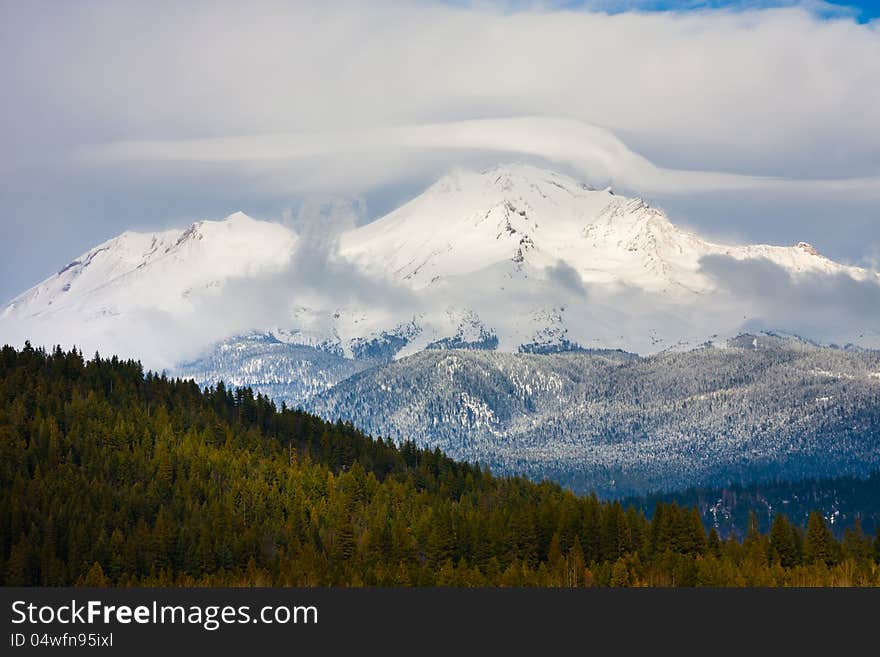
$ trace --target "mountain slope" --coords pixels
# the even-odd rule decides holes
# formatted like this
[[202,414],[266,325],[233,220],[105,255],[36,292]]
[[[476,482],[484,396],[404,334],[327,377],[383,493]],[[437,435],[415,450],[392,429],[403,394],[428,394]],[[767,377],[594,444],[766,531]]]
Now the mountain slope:
[[17,344],[27,339],[35,343],[74,345],[128,356],[141,351],[149,364],[162,368],[175,364],[178,355],[192,349],[201,349],[229,335],[229,328],[248,327],[249,319],[229,317],[235,309],[248,308],[241,300],[255,291],[242,289],[240,282],[280,273],[290,265],[297,238],[284,226],[255,220],[238,211],[221,221],[199,221],[184,230],[172,230],[156,233],[126,232],[89,250],[49,278],[12,300],[0,311],[0,338]]
[[697,512],[665,504],[653,520],[591,496],[577,497],[557,486],[495,476],[432,451],[374,441],[354,429],[276,406],[246,390],[216,389],[203,392],[191,383],[145,373],[140,363],[113,358],[84,361],[79,352],[0,349],[0,403],[13,411],[0,415],[0,585],[11,586],[423,586],[729,585],[880,585],[872,540],[822,541],[838,568],[815,567],[812,549],[793,549],[784,570],[771,562],[757,563],[749,546],[729,542],[722,553],[702,528]]
[[465,351],[425,352],[355,375],[307,402],[307,409],[330,419],[343,418],[373,434],[399,439],[407,436],[460,458],[484,461],[497,471],[557,480],[583,492],[593,489],[607,495],[623,495],[696,486],[715,486],[785,477],[791,480],[820,476],[865,475],[880,466],[880,353],[820,348],[804,342],[767,336],[742,336],[729,346],[637,358],[618,353],[568,353],[542,356]]
[[79,313],[90,317],[104,310],[116,314],[140,307],[156,308],[169,311],[185,311],[187,298],[195,289],[217,287],[230,278],[281,269],[288,264],[295,238],[288,230],[277,224],[256,221],[239,211],[221,221],[200,221],[183,230],[172,230],[151,234],[126,232],[97,246],[62,268],[57,274],[12,300],[2,311],[2,317],[38,318]]
[[311,346],[285,342],[271,333],[255,333],[224,341],[196,360],[181,363],[173,370],[176,376],[195,379],[203,386],[215,386],[222,381],[227,386],[247,386],[279,403],[284,402],[293,407],[319,393],[328,390],[336,383],[373,365],[369,360],[344,358],[341,354]]
[[867,272],[832,262],[803,242],[789,248],[759,245],[741,247],[714,244],[672,224],[664,213],[641,200],[617,196],[610,189],[594,190],[564,175],[524,165],[507,165],[478,173],[462,171],[445,176],[417,198],[379,220],[343,235],[341,253],[361,263],[365,270],[374,271],[419,289],[443,279],[477,272],[505,260],[528,263],[538,270],[551,268],[561,260],[576,270],[584,283],[616,283],[653,291],[679,292],[708,290],[712,285],[698,274],[700,259],[708,255],[725,255],[739,259],[764,258],[792,272],[845,273],[862,279]]

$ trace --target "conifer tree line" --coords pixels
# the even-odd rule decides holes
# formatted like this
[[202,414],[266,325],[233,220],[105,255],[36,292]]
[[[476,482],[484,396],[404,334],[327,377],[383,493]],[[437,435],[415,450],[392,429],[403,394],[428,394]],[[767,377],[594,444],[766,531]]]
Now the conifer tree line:
[[735,586],[880,585],[880,536],[866,536],[857,525],[837,541],[819,513],[812,514],[806,527],[799,527],[777,514],[768,533],[760,533],[755,518],[742,541],[705,531],[697,509],[659,503],[650,521],[642,512],[590,496],[577,496],[553,483],[494,476],[480,466],[456,462],[438,452],[368,437],[346,424],[333,424],[273,402],[247,388],[229,389],[221,384],[203,391],[193,382],[145,372],[138,361],[96,357],[86,361],[78,350],[47,352],[27,344],[21,351],[7,346],[0,351],[0,581],[3,585],[222,586]]

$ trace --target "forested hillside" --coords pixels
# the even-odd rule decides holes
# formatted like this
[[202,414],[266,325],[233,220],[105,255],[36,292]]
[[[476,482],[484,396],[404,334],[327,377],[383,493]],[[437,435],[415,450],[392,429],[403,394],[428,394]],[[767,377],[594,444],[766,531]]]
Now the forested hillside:
[[143,372],[139,362],[97,358],[86,362],[78,351],[47,353],[27,346],[20,351],[5,346],[0,354],[0,572],[4,585],[454,585],[458,586],[495,585],[880,585],[880,537],[868,537],[854,530],[837,542],[819,514],[813,514],[806,529],[794,527],[780,515],[766,536],[754,525],[743,541],[720,540],[714,531],[706,535],[698,511],[660,504],[650,521],[635,509],[578,496],[554,484],[495,477],[476,466],[458,463],[438,452],[374,440],[345,425],[327,423],[301,412],[282,408],[247,389],[230,390],[221,385],[203,392],[196,384]]
[[866,477],[880,466],[880,352],[820,347],[798,339],[764,335],[741,335],[726,346],[707,346],[683,352],[672,351],[640,359],[622,352],[600,351],[536,355],[461,350],[425,351],[352,376],[308,401],[305,409],[330,420],[341,418],[374,435],[415,440],[419,446],[438,447],[453,458],[485,462],[497,473],[524,474],[537,481],[547,477],[579,492],[618,498],[697,487],[718,488],[734,484],[847,476]]
[[750,512],[756,515],[761,531],[768,530],[776,514],[783,513],[793,522],[805,525],[811,512],[818,510],[829,521],[830,529],[839,539],[858,522],[866,533],[873,534],[880,529],[880,471],[876,471],[866,478],[845,477],[813,479],[796,482],[782,481],[747,485],[736,485],[714,489],[697,488],[671,493],[663,493],[632,498],[623,502],[643,510],[649,514],[658,503],[667,504],[674,501],[680,505],[697,507],[706,527],[716,527],[723,538],[732,534],[742,537],[748,529]]

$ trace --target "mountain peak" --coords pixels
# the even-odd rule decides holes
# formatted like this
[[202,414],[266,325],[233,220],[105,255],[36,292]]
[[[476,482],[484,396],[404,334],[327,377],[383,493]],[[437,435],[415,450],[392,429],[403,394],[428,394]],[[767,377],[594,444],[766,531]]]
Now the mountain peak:
[[3,317],[42,321],[51,326],[60,312],[86,318],[86,322],[111,320],[137,308],[154,308],[176,312],[186,308],[190,297],[207,289],[215,289],[229,279],[253,276],[282,269],[291,259],[296,238],[288,229],[278,224],[255,220],[239,211],[219,221],[199,220],[186,228],[150,233],[127,231],[102,243],[76,258],[52,276],[14,299],[3,309]]
[[527,164],[515,163],[495,166],[481,171],[455,170],[446,175],[421,195],[382,218],[345,234],[341,242],[343,254],[363,264],[366,269],[416,288],[427,286],[437,280],[469,274],[503,262],[527,263],[542,270],[562,259],[559,250],[576,246],[581,230],[611,202],[619,203],[624,200],[605,191],[594,190],[568,176]]
[[560,262],[571,268],[585,284],[609,284],[678,296],[709,292],[715,285],[702,269],[703,257],[715,255],[738,259],[765,258],[795,274],[813,271],[844,271],[857,277],[859,272],[819,257],[814,247],[802,241],[793,248],[764,245],[742,246],[715,244],[672,223],[663,211],[643,199],[615,195],[610,188],[595,190],[566,175],[524,163],[497,165],[480,171],[454,170],[422,194],[384,217],[343,235],[342,252],[369,271],[416,289],[487,271],[497,264],[513,262],[530,277],[553,276]]
[[[562,191],[574,196],[589,192],[598,191],[564,174],[530,164],[515,161],[514,163],[500,164],[478,171],[463,169],[456,169],[446,174],[430,187],[428,192],[451,193],[478,193],[495,195],[499,193],[505,197],[515,196],[546,195]],[[609,189],[599,193],[611,193]]]
[[253,229],[256,225],[268,223],[262,222],[251,217],[242,211],[237,211],[219,220],[200,220],[193,223],[183,233],[195,232],[199,232],[205,229],[220,228],[228,230],[245,231]]
[[795,244],[795,248],[799,249],[811,255],[817,256],[821,254],[809,243],[801,241]]
[[243,211],[239,210],[225,217],[220,223],[239,224],[247,223],[257,221],[245,213]]

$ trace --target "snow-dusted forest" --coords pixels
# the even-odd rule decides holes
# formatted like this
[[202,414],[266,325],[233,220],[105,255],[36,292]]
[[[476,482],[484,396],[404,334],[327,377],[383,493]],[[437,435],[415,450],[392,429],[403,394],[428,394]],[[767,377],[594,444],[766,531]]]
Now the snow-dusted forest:
[[399,439],[409,437],[459,458],[486,462],[496,471],[557,480],[578,491],[594,490],[613,496],[689,487],[773,479],[866,474],[880,466],[880,352],[816,347],[800,340],[746,335],[726,345],[638,358],[622,352],[575,352],[543,355],[432,349],[353,376],[307,402],[308,409],[329,418],[347,420],[373,434]]

